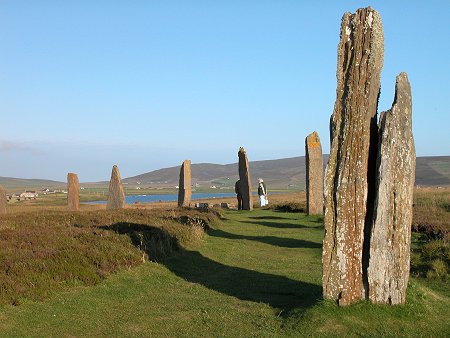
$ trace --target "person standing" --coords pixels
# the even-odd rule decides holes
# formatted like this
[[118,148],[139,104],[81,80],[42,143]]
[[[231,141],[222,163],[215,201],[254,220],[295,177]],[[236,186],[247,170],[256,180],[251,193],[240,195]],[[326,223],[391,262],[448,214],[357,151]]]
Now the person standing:
[[238,210],[242,210],[242,194],[241,183],[239,179],[235,184],[235,191],[237,199],[238,205]]
[[260,202],[260,206],[262,207],[267,205],[268,204],[267,197],[267,189],[265,184],[262,178],[259,178],[258,181],[258,194]]

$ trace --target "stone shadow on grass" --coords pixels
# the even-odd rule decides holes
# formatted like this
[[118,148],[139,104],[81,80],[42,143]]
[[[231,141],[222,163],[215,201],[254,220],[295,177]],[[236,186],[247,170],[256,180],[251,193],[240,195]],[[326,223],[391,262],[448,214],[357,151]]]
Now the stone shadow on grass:
[[279,220],[292,219],[287,217],[271,216],[252,216],[247,218],[250,218],[248,219],[262,220],[266,219],[273,220]]
[[[98,228],[128,235],[134,245],[149,255],[151,259],[159,261],[178,276],[190,282],[202,285],[212,290],[247,301],[261,302],[282,310],[280,316],[287,317],[292,309],[303,311],[317,303],[322,298],[322,289],[320,285],[293,280],[283,276],[275,275],[237,267],[228,266],[212,260],[195,251],[184,250],[175,238],[162,228],[144,224],[122,222],[107,226],[99,226]],[[211,229],[207,232],[213,235],[231,238],[242,239],[247,236],[232,235],[220,230]],[[267,236],[267,242],[276,241],[275,236],[271,239]],[[277,243],[286,245],[293,242]],[[280,237],[280,241],[289,240]],[[296,247],[302,243],[296,242]]]
[[218,237],[237,240],[250,240],[272,245],[274,246],[290,248],[322,248],[322,244],[317,243],[309,241],[299,239],[287,238],[271,236],[251,236],[234,234],[217,229],[211,229],[207,232],[209,236]]
[[122,222],[121,222],[105,226],[98,226],[97,228],[105,230],[111,230],[119,234],[125,234],[130,237],[132,244],[147,254],[150,260],[159,262],[172,255],[174,251],[178,251],[181,247],[177,239],[171,235],[163,228],[145,224]]
[[212,290],[247,301],[261,302],[282,310],[281,316],[288,315],[287,311],[295,308],[305,310],[317,303],[321,297],[322,289],[320,285],[299,281],[293,280],[283,276],[275,275],[237,267],[228,266],[212,260],[195,251],[183,251],[183,253],[169,259],[165,260],[163,264],[171,271],[180,277],[190,282],[200,284]]
[[246,223],[251,224],[258,225],[275,228],[286,229],[300,229],[305,228],[310,229],[314,229],[317,227],[306,226],[301,224],[287,223],[274,222],[266,221],[241,221],[241,223]]

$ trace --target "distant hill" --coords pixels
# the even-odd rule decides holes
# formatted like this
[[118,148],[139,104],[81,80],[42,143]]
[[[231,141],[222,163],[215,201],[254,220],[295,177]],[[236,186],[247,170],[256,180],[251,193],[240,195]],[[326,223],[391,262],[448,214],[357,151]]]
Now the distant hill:
[[0,184],[9,192],[22,192],[25,190],[42,190],[47,188],[52,190],[55,189],[60,189],[66,187],[66,182],[61,182],[49,180],[37,179],[27,179],[4,177],[0,177]]
[[432,157],[418,157],[416,160],[416,179],[415,184],[421,186],[450,186],[450,156],[434,156]]
[[[254,161],[249,162],[251,173],[252,185],[256,186],[258,177],[263,178],[271,189],[276,188],[286,188],[305,189],[305,156],[274,160]],[[218,187],[226,187],[231,189],[238,178],[238,163],[222,165],[207,163],[191,164],[193,183],[204,187],[214,185]],[[423,186],[450,186],[450,156],[434,156],[432,157],[418,157],[416,161],[416,185]],[[138,185],[145,187],[159,186],[164,187],[173,187],[178,185],[180,166],[161,169],[124,179],[123,182],[131,186]],[[45,188],[53,189],[65,187],[67,183],[48,180],[30,179],[23,179],[0,177],[0,184],[10,191],[37,190]],[[107,186],[108,182],[99,182],[95,185]],[[328,155],[324,155],[324,167],[328,160]]]
[[[260,161],[251,161],[249,164],[251,172],[252,185],[256,185],[258,177],[262,178],[272,187],[281,188],[285,188],[289,186],[299,189],[305,189],[305,156],[291,158]],[[416,185],[425,186],[450,186],[450,156],[436,156],[434,157],[417,157],[416,168]],[[193,184],[198,183],[204,183],[208,182],[213,185],[233,185],[238,178],[238,163],[222,165],[205,163],[191,165]],[[129,184],[135,184],[138,182],[143,185],[178,185],[180,166],[157,170],[122,180]],[[324,167],[328,160],[328,155],[324,155]]]
[[[294,157],[285,159],[258,161],[252,161],[249,163],[251,174],[252,184],[256,184],[259,177],[270,183],[271,187],[285,188],[289,185],[296,188],[300,188],[304,189],[305,183],[305,157]],[[192,179],[192,183],[207,184],[222,186],[233,186],[238,177],[238,164],[236,163],[223,165],[207,163],[191,164]],[[125,179],[122,181],[129,184],[136,184],[138,181],[143,186],[152,185],[178,185],[180,166],[158,170]]]

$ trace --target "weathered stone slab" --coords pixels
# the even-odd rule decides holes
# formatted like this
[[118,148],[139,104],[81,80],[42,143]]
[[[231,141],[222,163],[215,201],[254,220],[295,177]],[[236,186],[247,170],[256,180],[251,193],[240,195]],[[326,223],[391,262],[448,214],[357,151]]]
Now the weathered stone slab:
[[119,209],[124,207],[125,203],[125,196],[123,188],[121,181],[120,174],[117,165],[114,165],[112,169],[111,180],[110,180],[108,197],[107,202],[107,209]]
[[241,146],[238,153],[239,163],[239,170],[240,184],[242,196],[242,210],[253,210],[253,200],[251,190],[251,182],[249,166],[247,155],[245,149]]
[[306,209],[308,215],[323,215],[323,162],[322,149],[318,133],[314,131],[314,132],[307,136],[305,140],[305,152],[306,174]]
[[325,202],[325,232],[323,250],[323,297],[336,300],[341,305],[351,304],[365,298],[365,291],[363,279],[367,279],[363,274],[363,252],[365,225],[367,216],[368,190],[374,188],[375,175],[371,176],[375,168],[376,154],[377,132],[376,117],[378,98],[380,91],[380,74],[383,63],[383,32],[381,19],[378,13],[370,8],[358,9],[355,14],[345,13],[342,19],[340,39],[338,47],[337,82],[336,101],[330,123],[330,134],[331,142],[330,155],[325,176],[324,192]]
[[5,214],[7,210],[7,198],[6,191],[1,185],[0,188],[0,214]]
[[178,200],[178,207],[190,207],[191,199],[192,195],[191,180],[191,160],[185,160],[182,165],[180,169],[179,183]]
[[68,173],[67,178],[67,184],[68,194],[67,198],[68,204],[68,210],[73,211],[78,211],[79,209],[79,185],[78,178],[77,174],[73,173]]
[[373,303],[396,304],[404,304],[409,275],[410,255],[411,226],[413,213],[412,207],[416,157],[412,129],[412,102],[410,86],[406,72],[397,76],[394,102],[391,109],[381,114],[379,125],[379,147],[377,165],[377,195],[375,203],[374,221],[370,241],[370,256],[368,272],[369,298]]

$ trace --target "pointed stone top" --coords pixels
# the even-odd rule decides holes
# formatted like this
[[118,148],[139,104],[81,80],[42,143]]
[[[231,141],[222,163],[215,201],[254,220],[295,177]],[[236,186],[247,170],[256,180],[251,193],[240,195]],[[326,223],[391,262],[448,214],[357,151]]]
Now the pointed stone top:
[[411,95],[410,90],[410,85],[407,73],[405,72],[401,72],[396,78],[395,90],[394,105],[397,101],[397,96],[399,91],[404,91],[406,88],[406,92],[408,92],[410,96]]
[[312,148],[316,147],[320,147],[321,145],[319,136],[317,132],[315,131],[313,132],[307,136],[306,141],[308,147]]
[[[384,37],[382,21],[379,13],[371,7],[366,8],[360,8],[353,14],[349,12],[344,13],[341,23],[341,32],[340,47],[338,47],[338,54],[341,53],[341,49],[344,44],[348,44],[352,46],[350,50],[354,50],[355,41],[371,41],[368,45],[364,45],[362,51],[367,58],[369,65],[377,69],[381,70],[383,66],[384,52]],[[340,72],[338,67],[337,77],[340,78]],[[362,35],[366,38],[361,39]]]
[[113,165],[112,170],[112,176],[114,176],[118,177],[119,182],[120,180],[120,173],[117,165]]

